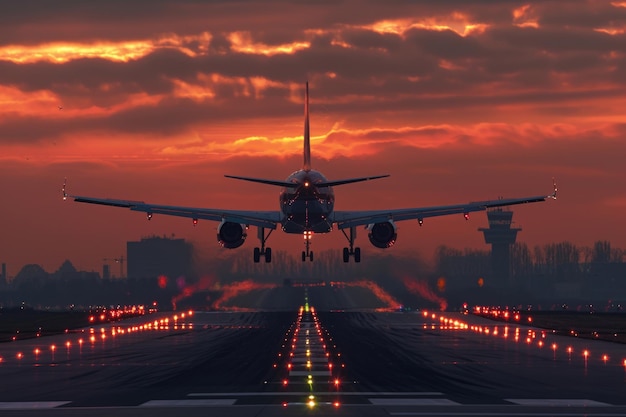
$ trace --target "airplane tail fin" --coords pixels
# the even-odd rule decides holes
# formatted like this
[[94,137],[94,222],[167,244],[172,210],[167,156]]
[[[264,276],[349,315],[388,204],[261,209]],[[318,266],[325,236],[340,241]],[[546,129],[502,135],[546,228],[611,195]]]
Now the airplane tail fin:
[[305,114],[304,133],[304,148],[303,152],[304,156],[303,171],[311,171],[311,163],[310,142],[309,119],[309,101],[308,84],[307,80],[305,90],[305,105],[304,110]]

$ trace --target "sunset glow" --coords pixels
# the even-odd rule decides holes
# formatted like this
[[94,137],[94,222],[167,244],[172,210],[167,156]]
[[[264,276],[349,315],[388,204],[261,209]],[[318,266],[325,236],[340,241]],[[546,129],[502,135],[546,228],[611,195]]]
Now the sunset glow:
[[[549,193],[555,176],[559,184],[559,200],[554,204],[515,208],[515,221],[522,227],[518,240],[531,246],[567,240],[587,247],[597,240],[610,240],[614,247],[626,248],[622,220],[625,204],[626,104],[626,3],[583,0],[544,2],[430,2],[374,3],[365,8],[353,0],[334,4],[235,3],[138,1],[122,14],[101,0],[78,6],[63,2],[34,11],[17,2],[6,17],[0,47],[0,192],[5,197],[0,226],[4,240],[0,248],[10,276],[30,262],[55,270],[67,257],[85,270],[100,270],[103,256],[124,251],[126,241],[149,235],[177,235],[203,247],[215,248],[215,223],[201,220],[196,227],[184,220],[155,215],[149,223],[142,215],[112,208],[62,204],[59,191],[64,177],[75,194],[198,207],[278,210],[277,189],[267,185],[234,182],[223,174],[283,179],[302,166],[303,100],[305,80],[310,84],[312,166],[330,179],[389,174],[391,178],[336,188],[336,210],[414,207]],[[477,229],[486,225],[486,217],[478,212],[468,223],[460,216],[399,224],[397,244],[386,252],[418,253],[429,261],[437,245],[488,249]],[[271,238],[272,247],[299,255],[301,241],[277,231]],[[343,236],[314,236],[314,250],[341,249]],[[356,242],[366,252],[375,250],[362,232]],[[249,241],[240,250],[252,253],[256,232],[251,229]]]

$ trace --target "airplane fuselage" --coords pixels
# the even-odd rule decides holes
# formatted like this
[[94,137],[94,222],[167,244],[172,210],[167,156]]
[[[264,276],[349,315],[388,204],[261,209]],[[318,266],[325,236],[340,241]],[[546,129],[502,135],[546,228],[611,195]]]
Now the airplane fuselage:
[[285,182],[297,184],[297,188],[286,187],[282,190],[279,198],[282,215],[282,230],[287,233],[301,234],[306,232],[321,233],[329,233],[332,229],[331,215],[334,207],[334,194],[331,186],[317,188],[316,184],[328,182],[322,173],[314,170],[298,170],[290,175]]

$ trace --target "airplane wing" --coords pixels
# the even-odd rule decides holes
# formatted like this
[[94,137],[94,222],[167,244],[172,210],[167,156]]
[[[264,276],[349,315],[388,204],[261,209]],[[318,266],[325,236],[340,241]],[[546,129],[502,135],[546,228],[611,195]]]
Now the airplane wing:
[[518,198],[492,200],[453,205],[437,206],[414,208],[385,210],[363,211],[335,211],[333,221],[339,229],[344,229],[357,226],[389,221],[418,220],[421,224],[424,218],[456,214],[462,214],[467,215],[471,212],[483,211],[489,208],[499,207],[530,203],[545,201],[549,199],[556,199],[557,186],[554,183],[554,190],[553,194]]
[[219,221],[217,222],[225,221],[255,226],[263,227],[269,229],[276,229],[277,225],[281,219],[281,213],[278,211],[255,211],[231,210],[204,208],[198,208],[175,206],[151,204],[139,201],[96,198],[90,197],[69,195],[64,193],[64,199],[71,198],[78,202],[128,208],[133,211],[143,212],[147,213],[149,219],[154,214],[159,214],[197,219]]

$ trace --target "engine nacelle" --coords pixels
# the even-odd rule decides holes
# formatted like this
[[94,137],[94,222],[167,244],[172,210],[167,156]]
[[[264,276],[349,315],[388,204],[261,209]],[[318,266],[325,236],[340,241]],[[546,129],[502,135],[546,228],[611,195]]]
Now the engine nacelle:
[[244,243],[247,236],[246,229],[245,225],[233,222],[222,221],[218,227],[217,231],[217,239],[219,244],[224,247],[230,249],[238,248]]
[[391,247],[395,242],[397,237],[396,226],[393,221],[389,220],[389,221],[371,224],[367,228],[369,232],[368,237],[370,241],[375,247],[385,249]]

